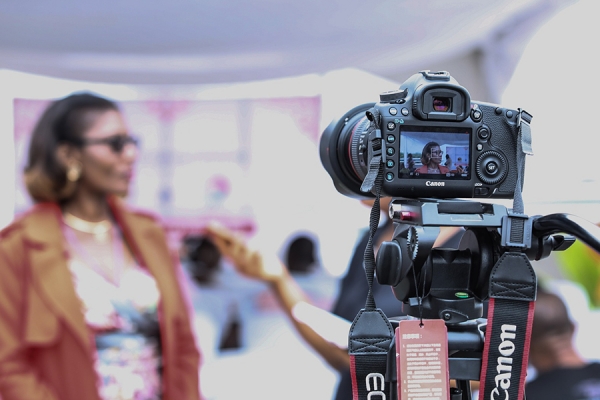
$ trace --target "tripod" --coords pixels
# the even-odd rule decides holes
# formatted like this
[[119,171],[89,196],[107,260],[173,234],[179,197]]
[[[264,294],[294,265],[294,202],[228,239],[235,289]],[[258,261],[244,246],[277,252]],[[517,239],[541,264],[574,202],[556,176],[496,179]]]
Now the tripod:
[[[443,319],[448,329],[448,355],[449,377],[456,381],[456,387],[451,388],[451,400],[471,400],[470,381],[480,381],[485,333],[487,326],[486,306],[489,295],[491,270],[506,251],[518,251],[526,255],[527,259],[534,261],[547,257],[553,251],[566,250],[577,238],[600,253],[600,227],[575,216],[564,214],[530,217],[511,214],[510,210],[500,205],[458,200],[400,199],[393,200],[390,209],[390,215],[396,225],[392,240],[382,243],[377,255],[376,274],[379,283],[391,286],[396,298],[402,302],[406,317],[389,318],[395,328],[403,318]],[[433,248],[442,226],[463,226],[464,231],[458,248]],[[391,348],[388,354],[388,379],[394,382],[396,375],[395,348]]]

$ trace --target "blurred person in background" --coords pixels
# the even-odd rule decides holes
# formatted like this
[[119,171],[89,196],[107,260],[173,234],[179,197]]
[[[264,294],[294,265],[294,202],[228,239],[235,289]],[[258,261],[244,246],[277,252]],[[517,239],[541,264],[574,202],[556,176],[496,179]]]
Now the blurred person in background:
[[[309,298],[296,281],[287,267],[278,260],[273,259],[257,250],[249,248],[242,237],[219,225],[210,225],[207,231],[223,255],[230,259],[239,272],[246,276],[268,283],[280,304],[303,339],[332,367],[340,372],[335,400],[347,400],[352,398],[352,387],[350,371],[350,360],[347,346],[349,326],[359,311],[364,308],[368,290],[368,285],[365,273],[363,259],[369,236],[369,229],[364,229],[356,245],[347,270],[340,282],[338,293],[331,311],[319,310],[311,305]],[[380,284],[374,279],[373,286],[373,295],[377,306],[389,317],[402,316],[402,303],[394,296],[390,286]],[[387,212],[391,198],[381,198],[381,205],[384,217],[374,237],[374,249],[377,250],[381,243],[392,238],[394,225]],[[457,230],[449,229],[439,236],[441,240],[452,237]],[[373,200],[364,200],[362,204],[372,207]]]
[[[227,257],[244,276],[268,283],[280,305],[304,340],[332,367],[340,372],[340,380],[337,391],[336,399],[347,399],[352,397],[350,374],[350,362],[347,347],[347,335],[350,323],[365,303],[368,287],[363,266],[363,258],[368,238],[368,231],[364,231],[354,250],[348,269],[341,282],[337,298],[329,316],[318,321],[309,317],[305,319],[305,314],[319,312],[311,307],[309,298],[292,275],[289,269],[278,260],[272,259],[258,251],[248,247],[242,237],[219,225],[210,225],[208,232],[223,255]],[[384,286],[374,281],[374,295],[377,305],[389,316],[401,315],[401,304],[394,296],[389,286]],[[375,239],[376,247],[384,240],[390,239],[393,232],[392,220],[387,219],[377,231]],[[390,199],[382,200],[382,209],[387,209]],[[368,205],[373,204],[369,201],[364,202]],[[333,333],[331,327],[335,327]]]
[[445,159],[445,161],[444,165],[450,170],[454,169],[453,168],[453,162],[451,157],[447,154],[446,154]]
[[536,300],[530,346],[529,362],[536,372],[534,378],[526,383],[525,393],[527,400],[549,399],[566,400],[595,400],[600,399],[600,363],[588,361],[581,356],[574,346],[575,325],[571,318],[564,302],[559,296],[539,287]]
[[112,101],[87,93],[77,93],[51,103],[36,124],[31,138],[27,163],[24,173],[25,185],[35,205],[0,232],[0,396],[4,400],[115,400],[119,399],[164,400],[199,399],[199,355],[191,327],[188,306],[182,292],[177,256],[169,250],[164,232],[154,215],[130,209],[125,202],[138,153],[137,140],[130,135],[118,106]]

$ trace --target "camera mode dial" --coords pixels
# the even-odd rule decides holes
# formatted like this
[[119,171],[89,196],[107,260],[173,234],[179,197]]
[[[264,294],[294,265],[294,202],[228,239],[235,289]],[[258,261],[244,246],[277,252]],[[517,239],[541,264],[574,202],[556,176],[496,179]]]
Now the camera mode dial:
[[472,108],[470,113],[471,119],[475,122],[481,122],[482,118],[483,120],[483,115],[482,111],[478,108]]
[[404,102],[408,94],[408,90],[406,89],[400,89],[398,90],[386,92],[380,94],[380,102],[385,103],[399,103]]
[[507,173],[508,164],[504,155],[496,151],[486,151],[478,157],[476,164],[476,174],[482,182],[492,185],[501,182],[505,177]]

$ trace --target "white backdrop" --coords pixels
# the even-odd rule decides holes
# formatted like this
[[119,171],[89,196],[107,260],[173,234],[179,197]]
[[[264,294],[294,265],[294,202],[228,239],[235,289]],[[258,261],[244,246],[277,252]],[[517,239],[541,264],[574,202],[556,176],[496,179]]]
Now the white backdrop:
[[596,74],[600,69],[597,40],[600,30],[597,20],[600,10],[600,3],[593,0],[582,0],[563,11],[551,20],[538,31],[527,46],[511,80],[503,95],[502,102],[524,108],[532,114],[533,156],[527,157],[524,194],[526,209],[529,214],[572,213],[596,223],[600,221],[600,152],[600,130],[598,126],[598,98],[600,91],[600,80]]

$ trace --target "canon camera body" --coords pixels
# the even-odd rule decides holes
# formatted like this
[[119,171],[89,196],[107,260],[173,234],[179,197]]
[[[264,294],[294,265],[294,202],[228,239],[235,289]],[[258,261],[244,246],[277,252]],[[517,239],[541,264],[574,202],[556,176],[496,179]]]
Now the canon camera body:
[[[360,105],[347,112],[342,118],[333,121],[324,131],[320,143],[320,157],[337,190],[347,196],[359,198],[373,197],[373,193],[361,191],[361,184],[367,175],[373,154],[373,141],[380,138],[383,174],[382,195],[412,198],[513,198],[515,190],[521,190],[523,184],[517,189],[517,147],[521,112],[485,102],[471,101],[468,91],[457,83],[447,71],[433,72],[426,70],[414,75],[402,84],[398,90],[380,94],[380,102]],[[375,120],[369,119],[370,110],[376,110],[379,118]]]

